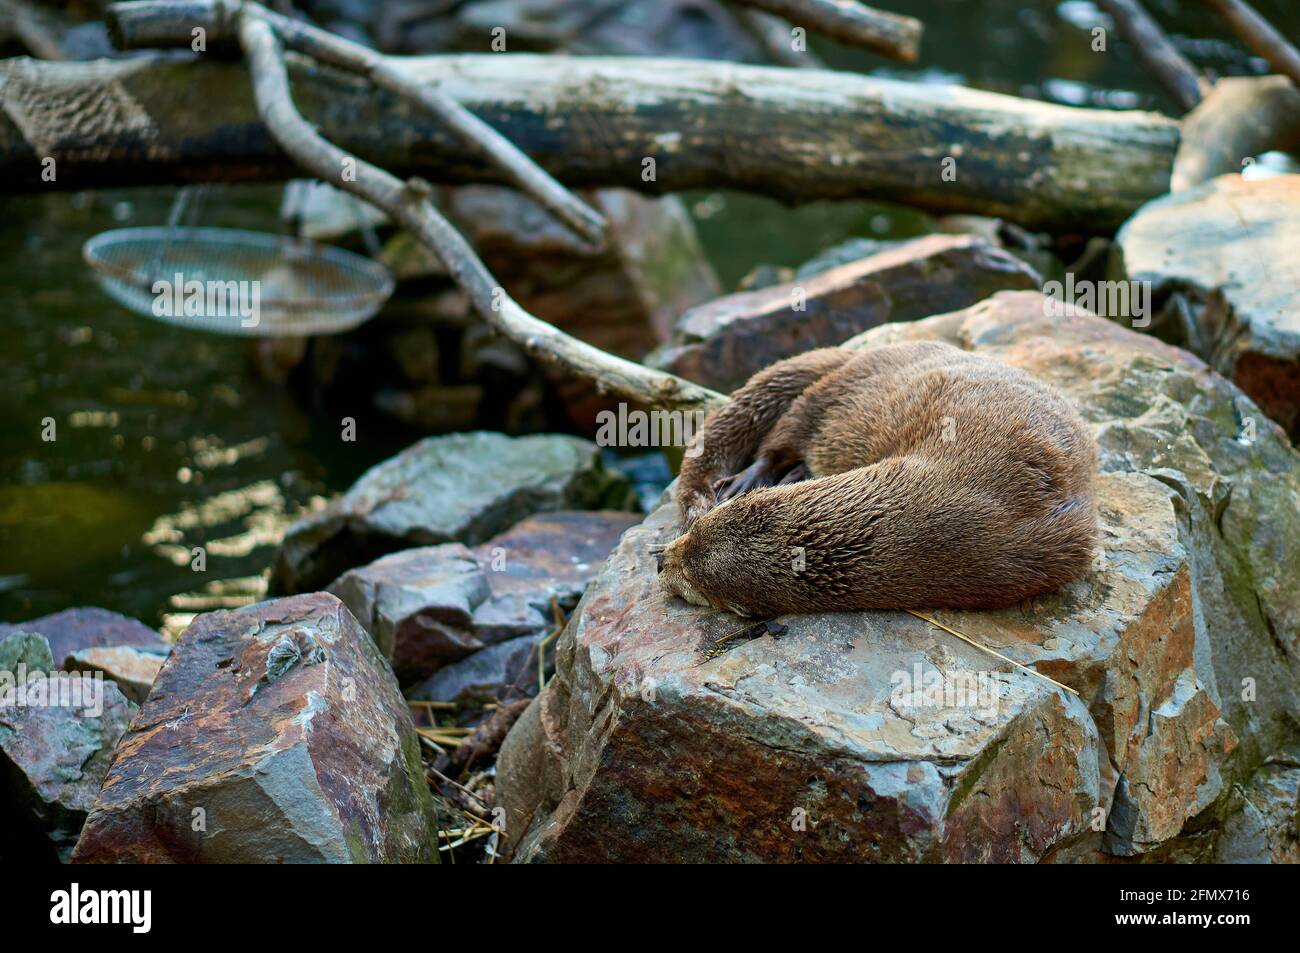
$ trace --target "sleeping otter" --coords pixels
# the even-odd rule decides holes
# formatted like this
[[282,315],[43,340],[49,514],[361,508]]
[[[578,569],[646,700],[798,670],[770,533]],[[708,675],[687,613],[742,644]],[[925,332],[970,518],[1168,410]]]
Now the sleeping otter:
[[686,531],[663,550],[660,571],[665,589],[691,603],[752,615],[911,607],[995,608],[1052,590],[1088,572],[1098,534],[1092,484],[1098,451],[1081,418],[1059,393],[1015,369],[940,342],[915,342],[861,350],[821,348],[778,363],[756,375],[710,418],[683,464],[676,494]]

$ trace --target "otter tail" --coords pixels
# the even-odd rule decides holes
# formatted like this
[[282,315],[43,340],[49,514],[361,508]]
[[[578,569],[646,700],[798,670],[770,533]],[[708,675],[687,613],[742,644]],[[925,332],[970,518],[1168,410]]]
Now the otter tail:
[[824,348],[807,352],[774,364],[756,375],[733,395],[730,403],[713,414],[685,454],[675,494],[686,528],[713,507],[715,499],[712,485],[717,480],[737,473],[752,461],[764,438],[797,398],[814,383],[839,368],[853,356],[852,352],[837,348]]

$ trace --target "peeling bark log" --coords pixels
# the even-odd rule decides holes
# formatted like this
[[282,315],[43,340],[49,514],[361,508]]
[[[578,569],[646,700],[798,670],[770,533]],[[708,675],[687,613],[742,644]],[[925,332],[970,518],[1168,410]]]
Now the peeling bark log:
[[[843,73],[691,61],[492,54],[391,59],[393,66],[420,84],[433,85],[485,120],[570,188],[620,186],[654,194],[702,187],[750,190],[785,200],[883,198],[938,212],[968,212],[1001,217],[1039,230],[1103,232],[1116,228],[1143,203],[1166,192],[1179,135],[1177,123],[1155,114],[1078,109],[960,88],[912,84]],[[0,193],[204,181],[233,182],[293,177],[298,171],[259,122],[243,66],[207,54],[196,61],[167,55],[58,65],[19,58],[0,63]],[[292,55],[287,58],[298,107],[324,137],[395,172],[445,183],[501,181],[501,175],[433,117],[358,78]],[[42,181],[42,157],[57,158],[57,181]],[[956,180],[944,181],[943,159],[956,159]]]

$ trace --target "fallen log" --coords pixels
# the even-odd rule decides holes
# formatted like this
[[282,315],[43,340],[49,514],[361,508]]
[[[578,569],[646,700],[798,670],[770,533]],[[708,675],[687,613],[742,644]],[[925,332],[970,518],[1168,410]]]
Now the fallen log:
[[[699,61],[491,54],[390,59],[391,65],[417,83],[432,85],[482,118],[570,188],[619,186],[656,194],[692,188],[738,188],[792,201],[878,197],[941,213],[965,212],[997,216],[1039,230],[1103,232],[1116,228],[1143,203],[1166,192],[1179,135],[1177,123],[1152,113],[1078,109],[956,87],[914,84],[821,70],[796,70]],[[160,54],[114,61],[47,63],[21,58],[0,62],[0,193],[207,181],[262,181],[300,174],[258,119],[244,65],[207,55]],[[388,91],[376,91],[363,79],[290,54],[286,59],[298,107],[321,134],[349,153],[374,160],[400,176],[416,175],[441,183],[502,181],[502,175],[438,120]],[[57,178],[45,181],[45,157],[57,159]]]

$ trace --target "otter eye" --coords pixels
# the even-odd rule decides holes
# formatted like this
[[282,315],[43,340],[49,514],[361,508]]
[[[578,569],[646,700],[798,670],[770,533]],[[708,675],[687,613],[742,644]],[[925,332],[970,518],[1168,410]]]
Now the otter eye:
[[664,554],[668,544],[666,543],[656,543],[648,545],[647,549],[650,554],[654,556],[658,572],[662,574],[664,566]]

